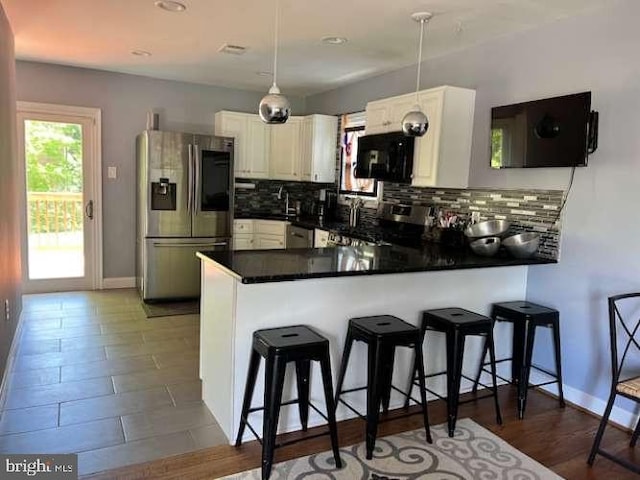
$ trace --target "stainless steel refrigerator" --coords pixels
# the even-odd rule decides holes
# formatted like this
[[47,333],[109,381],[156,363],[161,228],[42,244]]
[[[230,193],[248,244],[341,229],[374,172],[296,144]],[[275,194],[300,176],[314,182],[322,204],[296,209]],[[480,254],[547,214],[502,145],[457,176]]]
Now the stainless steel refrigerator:
[[136,284],[144,301],[195,298],[200,296],[200,261],[195,255],[196,251],[228,249],[231,244],[234,181],[233,168],[233,139],[229,138],[173,132],[149,130],[137,135],[137,215]]

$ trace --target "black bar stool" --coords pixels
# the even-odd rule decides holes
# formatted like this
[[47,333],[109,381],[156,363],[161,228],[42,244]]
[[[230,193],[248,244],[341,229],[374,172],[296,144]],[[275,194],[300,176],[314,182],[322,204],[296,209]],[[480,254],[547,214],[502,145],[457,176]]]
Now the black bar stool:
[[[276,448],[323,435],[330,434],[336,468],[342,468],[338,445],[329,351],[329,341],[307,326],[294,326],[260,330],[253,332],[253,344],[248,371],[240,424],[235,446],[240,446],[246,425],[262,445],[262,479],[267,480],[271,473],[274,452]],[[276,438],[280,406],[298,403],[303,432],[307,430],[309,406],[328,421],[329,431],[315,435],[309,435],[304,438],[276,444]],[[309,378],[311,361],[320,361],[327,412],[326,416],[309,401]],[[281,402],[286,366],[287,362],[295,362],[297,382],[298,398],[287,402]],[[266,363],[265,374],[264,407],[250,408],[260,361],[260,357],[264,357]],[[248,414],[264,409],[262,441],[248,422]]]
[[[384,315],[350,319],[340,369],[336,391],[336,405],[341,402],[360,417],[366,420],[366,458],[371,460],[375,444],[381,403],[385,414],[389,407],[391,389],[395,390],[403,395],[409,395],[393,386],[392,382],[395,348],[401,346],[414,348],[416,358],[419,358],[420,372],[424,374],[423,368],[420,329],[394,316]],[[367,386],[342,390],[343,383],[348,363],[353,341],[360,341],[366,343],[368,348]],[[366,418],[349,404],[339,397],[343,394],[358,391],[367,389],[367,407]],[[432,443],[429,425],[424,379],[422,374],[420,385],[421,402],[422,408],[423,419],[427,441]],[[402,418],[409,415],[401,415],[393,419]]]
[[[491,316],[494,322],[499,321],[505,321],[513,323],[513,330],[512,357],[499,360],[498,363],[511,360],[512,366],[510,383],[516,384],[518,392],[518,417],[522,420],[526,408],[527,394],[527,389],[557,383],[559,391],[559,403],[561,408],[565,406],[563,393],[561,359],[559,319],[559,311],[526,301],[513,301],[493,304]],[[535,334],[537,327],[546,327],[552,329],[555,357],[555,372],[551,372],[532,363]],[[529,385],[531,367],[554,378],[554,380],[533,385]],[[477,387],[478,381],[485,365],[484,360],[487,351],[486,344],[481,359],[481,365],[475,380],[474,391]],[[506,378],[498,377],[508,382]]]
[[[454,436],[458,408],[459,404],[490,397],[494,398],[497,422],[500,426],[502,422],[497,392],[494,345],[491,319],[473,312],[460,308],[446,308],[425,311],[422,318],[421,333],[423,340],[427,330],[446,333],[446,371],[425,375],[429,378],[445,374],[447,375],[447,396],[443,397],[437,393],[427,388],[427,391],[446,401],[448,417],[448,434],[450,438]],[[489,349],[492,369],[493,394],[460,402],[459,398],[460,384],[463,377],[469,380],[474,381],[462,373],[463,357],[466,336],[483,336]],[[410,389],[424,375],[420,372],[421,360],[416,356],[410,384]],[[404,407],[409,407],[407,401]]]

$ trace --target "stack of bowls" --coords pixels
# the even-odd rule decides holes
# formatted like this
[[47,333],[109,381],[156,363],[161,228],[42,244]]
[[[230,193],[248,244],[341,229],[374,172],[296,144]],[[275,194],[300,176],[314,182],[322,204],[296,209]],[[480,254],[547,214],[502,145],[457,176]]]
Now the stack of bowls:
[[498,252],[501,242],[501,238],[508,230],[510,226],[509,222],[505,220],[491,220],[477,223],[466,228],[464,232],[470,243],[470,247],[474,253],[483,256],[493,256]]

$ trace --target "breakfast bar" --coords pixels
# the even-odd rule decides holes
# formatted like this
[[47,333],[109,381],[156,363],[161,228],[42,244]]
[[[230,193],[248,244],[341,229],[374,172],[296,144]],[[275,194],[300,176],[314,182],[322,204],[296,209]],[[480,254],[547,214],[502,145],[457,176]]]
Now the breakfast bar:
[[[422,310],[456,305],[486,315],[492,302],[525,298],[528,268],[545,268],[536,265],[555,264],[554,260],[477,256],[467,251],[441,249],[437,245],[414,249],[392,245],[280,250],[200,252],[202,289],[201,302],[200,372],[203,400],[212,412],[229,441],[233,441],[238,428],[253,332],[258,329],[303,324],[310,326],[329,339],[333,375],[336,379],[349,318],[388,313],[418,326]],[[349,370],[344,383],[345,388],[360,386],[366,377],[366,349],[357,344],[353,348]],[[444,340],[429,336],[424,352],[428,372],[443,370],[446,357]],[[279,432],[296,431],[301,428],[295,407],[282,407]],[[465,369],[475,369],[481,355],[481,344],[470,341],[466,347]],[[394,368],[396,378],[409,377],[411,356],[398,352]],[[311,368],[311,401],[324,405],[320,375]],[[295,398],[295,385],[288,374],[282,399]],[[496,345],[509,344],[509,331],[496,328]],[[353,417],[353,413],[344,407],[339,407],[336,414],[338,421]],[[431,383],[430,389],[442,394],[446,392],[445,381]],[[389,408],[402,407],[403,398],[394,392]],[[310,414],[309,427],[325,422],[319,415]],[[353,394],[353,406],[364,408],[364,397]],[[256,402],[263,389],[260,374],[256,386]],[[252,418],[256,431],[261,431],[260,414]]]

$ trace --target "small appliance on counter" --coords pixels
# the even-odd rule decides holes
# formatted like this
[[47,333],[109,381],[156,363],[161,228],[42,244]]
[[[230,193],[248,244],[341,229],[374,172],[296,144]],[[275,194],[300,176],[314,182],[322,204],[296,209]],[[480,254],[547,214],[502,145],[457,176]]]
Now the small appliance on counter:
[[321,189],[319,192],[318,216],[324,220],[329,221],[334,221],[337,219],[338,201],[338,197],[337,192],[326,190],[328,189]]

